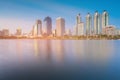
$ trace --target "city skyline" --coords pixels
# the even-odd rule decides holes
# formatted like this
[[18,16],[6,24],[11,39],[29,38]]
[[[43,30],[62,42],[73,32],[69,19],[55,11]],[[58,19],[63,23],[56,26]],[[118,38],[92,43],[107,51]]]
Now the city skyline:
[[[94,14],[87,13],[85,18],[86,20],[87,21],[83,22],[82,17],[80,13],[77,15],[76,16],[76,23],[73,28],[75,29],[66,28],[66,20],[64,18],[60,17],[56,18],[56,24],[55,22],[56,27],[55,28],[51,27],[53,26],[52,19],[52,18],[48,16],[44,18],[44,20],[39,19],[35,21],[37,22],[33,25],[33,26],[31,30],[27,33],[24,32],[22,33],[22,29],[20,27],[17,29],[16,30],[18,34],[23,35],[23,34],[24,33],[24,35],[29,36],[31,35],[35,37],[50,36],[54,35],[55,36],[66,36],[64,35],[70,36],[70,35],[67,34],[71,34],[71,36],[86,36],[85,35],[89,36],[96,35],[100,35],[111,34],[112,32],[112,35],[117,35],[115,34],[119,35],[119,31],[120,31],[116,26],[112,25],[109,24],[109,14],[105,9],[101,15],[97,10]],[[17,33],[12,34],[9,30],[10,29],[6,29],[4,27],[2,31],[1,29],[1,35],[3,34],[4,36],[4,34],[7,36],[16,34]],[[5,33],[4,32],[5,29]]]
[[[97,9],[100,14],[104,11],[102,10],[107,10],[109,12],[110,16],[110,24],[114,24],[118,29],[119,27],[119,20],[120,18],[118,10],[116,10],[117,8],[116,9],[118,3],[116,1],[112,2],[110,0],[109,4],[116,4],[112,9],[106,6],[108,2],[106,1],[101,1],[102,4],[97,4],[101,2],[94,0],[92,2],[85,0],[84,1],[82,0],[75,1],[69,0],[70,1],[66,0],[64,1],[58,0],[57,2],[54,0],[46,0],[42,1],[38,0],[37,1],[29,0],[23,1],[25,0],[10,0],[12,1],[6,0],[7,1],[1,0],[0,3],[0,8],[1,12],[0,17],[0,29],[5,28],[9,28],[11,32],[15,32],[15,31],[17,27],[21,27],[23,30],[23,32],[28,32],[32,29],[31,28],[36,20],[39,19],[43,21],[46,16],[48,16],[52,17],[53,25],[53,29],[55,29],[55,22],[56,18],[60,16],[64,18],[66,21],[66,28],[68,28],[72,29],[76,22],[75,23],[75,18],[76,14],[80,13],[82,17],[82,21],[85,22],[85,17],[88,12],[91,14],[95,14],[94,13]],[[96,3],[96,5],[98,6],[94,7]],[[67,3],[68,1],[69,3],[69,4]],[[104,6],[101,6],[102,5]]]

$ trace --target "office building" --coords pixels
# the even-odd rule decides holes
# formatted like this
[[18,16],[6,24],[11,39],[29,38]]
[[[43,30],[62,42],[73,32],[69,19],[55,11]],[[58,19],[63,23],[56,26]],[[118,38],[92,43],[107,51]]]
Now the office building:
[[37,20],[35,25],[33,27],[33,34],[34,36],[38,36],[42,35],[42,21],[41,20]]
[[103,29],[109,25],[108,21],[109,23],[109,17],[108,19],[109,16],[106,10],[105,9],[102,15],[102,32],[104,35]]
[[91,35],[92,29],[92,18],[89,12],[86,17],[86,35]]
[[80,14],[77,15],[77,20],[76,29],[77,31],[76,32],[77,36],[83,36],[84,34],[84,23],[82,22]]
[[49,16],[45,18],[44,21],[44,34],[49,35],[53,34],[52,33],[52,20]]
[[60,17],[56,19],[56,35],[59,36],[64,36],[65,32],[65,20],[62,18]]
[[108,25],[109,20],[108,22],[109,17],[108,19],[109,16],[106,10],[105,9],[102,15],[102,28],[104,28],[108,26],[109,24]]
[[81,18],[80,13],[79,13],[76,18],[77,23],[76,24],[82,23],[81,22]]
[[100,27],[100,14],[96,11],[94,15],[94,33],[95,35],[99,35],[100,33],[101,28]]

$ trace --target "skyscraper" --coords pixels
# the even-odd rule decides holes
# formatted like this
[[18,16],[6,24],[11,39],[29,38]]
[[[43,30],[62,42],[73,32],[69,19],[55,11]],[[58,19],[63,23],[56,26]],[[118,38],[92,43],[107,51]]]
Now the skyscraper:
[[77,32],[76,30],[77,36],[81,36],[84,35],[84,23],[82,22],[80,14],[78,14],[77,17],[77,22],[76,26]]
[[108,21],[109,23],[108,18],[109,16],[106,10],[105,9],[102,15],[102,29],[103,29],[108,26]]
[[78,25],[81,21],[80,13],[79,13],[76,18],[76,19]]
[[37,20],[35,26],[33,28],[33,35],[36,36],[42,35],[42,21],[41,20]]
[[92,27],[92,18],[89,12],[86,17],[86,35],[90,35],[91,33],[92,28],[91,30]]
[[98,12],[96,11],[94,15],[94,34],[96,35],[100,34],[100,16]]
[[62,18],[60,17],[56,19],[56,35],[59,36],[64,36],[65,32],[65,20]]
[[49,16],[45,18],[44,21],[44,29],[45,27],[44,32],[47,36],[48,35],[52,34],[52,20]]
[[37,20],[36,27],[37,25],[37,34],[40,35],[42,34],[42,21],[41,20]]

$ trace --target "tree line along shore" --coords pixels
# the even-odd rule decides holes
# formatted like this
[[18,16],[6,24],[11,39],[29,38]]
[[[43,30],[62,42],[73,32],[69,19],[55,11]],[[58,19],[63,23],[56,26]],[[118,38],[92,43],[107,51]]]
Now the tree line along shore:
[[51,39],[56,40],[116,40],[120,39],[120,35],[113,35],[115,36],[111,35],[107,36],[109,35],[97,35],[95,36],[69,36],[55,37],[47,37],[49,36],[41,37],[30,37],[22,36],[18,37],[14,36],[0,36],[0,39],[50,39],[53,40]]

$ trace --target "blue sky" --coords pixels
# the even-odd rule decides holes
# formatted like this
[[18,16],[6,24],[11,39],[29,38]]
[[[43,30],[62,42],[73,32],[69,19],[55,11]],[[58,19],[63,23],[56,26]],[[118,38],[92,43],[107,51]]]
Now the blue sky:
[[9,28],[11,32],[15,32],[15,31],[17,27],[21,27],[22,28],[24,32],[29,32],[32,28],[32,27],[37,19],[41,19],[43,22],[43,20],[46,16],[50,16],[52,18],[53,24],[53,30],[55,27],[55,22],[56,18],[61,16],[61,17],[65,18],[66,22],[66,28],[68,28],[72,29],[75,24],[76,15],[79,13],[80,13],[82,17],[82,21],[85,22],[85,17],[88,12],[90,12],[93,17],[95,11],[97,10],[100,14],[104,11],[102,10],[107,10],[109,13],[110,21],[110,25],[115,25],[118,29],[120,26],[120,10],[119,6],[120,1],[118,0],[83,0],[0,0],[0,29],[5,28]]

